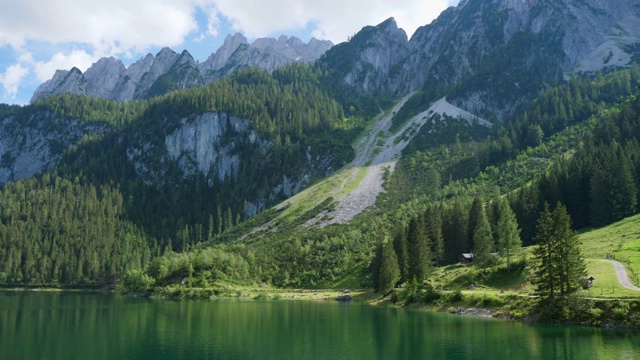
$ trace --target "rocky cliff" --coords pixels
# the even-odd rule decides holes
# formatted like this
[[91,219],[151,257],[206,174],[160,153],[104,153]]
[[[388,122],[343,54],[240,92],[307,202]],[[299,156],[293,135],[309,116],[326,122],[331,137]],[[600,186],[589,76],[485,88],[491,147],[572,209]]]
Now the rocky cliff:
[[127,101],[149,98],[177,90],[205,84],[224,76],[230,75],[240,68],[256,67],[270,71],[293,62],[299,61],[308,63],[316,60],[333,45],[330,41],[320,41],[313,38],[307,45],[297,38],[282,36],[278,39],[266,38],[258,39],[251,44],[240,33],[227,37],[222,47],[202,63],[197,63],[187,50],[179,54],[168,48],[164,48],[155,56],[150,54],[127,67],[113,57],[100,59],[83,73],[76,68],[69,71],[59,69],[53,77],[37,88],[30,102],[55,94],[69,93]]
[[8,182],[36,175],[55,166],[60,160],[65,150],[77,143],[85,134],[93,134],[107,130],[106,126],[101,126],[58,116],[48,111],[37,111],[26,115],[11,115],[0,119],[0,186]]
[[[304,153],[298,158],[304,160],[293,167],[277,163],[278,154],[272,142],[250,127],[250,120],[224,113],[213,112],[176,119],[166,119],[162,127],[165,131],[147,131],[131,134],[126,152],[128,160],[145,183],[159,188],[165,186],[179,183],[185,179],[203,179],[209,187],[231,186],[243,181],[251,183],[251,194],[245,193],[238,197],[248,200],[245,216],[253,216],[278,200],[290,197],[304,188],[312,177],[322,178],[343,164],[336,161],[335,151],[307,146],[302,147]],[[251,173],[252,178],[242,178]]]
[[573,72],[593,72],[613,66],[629,66],[640,42],[640,0],[596,0],[574,1],[540,0],[462,0],[458,6],[447,9],[433,22],[418,29],[409,41],[392,18],[374,27],[365,27],[348,42],[336,46],[327,52],[320,61],[325,70],[358,93],[398,97],[420,89],[455,88],[454,92],[449,93],[451,100],[464,108],[500,119],[521,102],[544,87],[562,80]]

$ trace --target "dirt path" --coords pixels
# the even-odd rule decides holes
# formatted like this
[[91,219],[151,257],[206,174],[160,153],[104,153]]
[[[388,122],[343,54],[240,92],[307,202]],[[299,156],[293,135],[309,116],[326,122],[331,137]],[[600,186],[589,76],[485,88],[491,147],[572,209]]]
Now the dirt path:
[[602,260],[608,262],[614,265],[616,275],[620,284],[624,287],[628,289],[636,291],[640,291],[640,288],[636,286],[629,280],[627,272],[623,264],[617,261],[608,259],[606,260]]

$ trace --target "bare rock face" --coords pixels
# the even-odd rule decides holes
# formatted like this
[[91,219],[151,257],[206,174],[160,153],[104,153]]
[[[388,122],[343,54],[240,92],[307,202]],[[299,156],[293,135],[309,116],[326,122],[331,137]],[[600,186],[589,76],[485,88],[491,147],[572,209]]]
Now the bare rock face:
[[112,57],[107,58],[102,58],[97,62],[83,74],[88,85],[87,88],[87,95],[94,97],[109,97],[114,91],[118,85],[125,70],[125,67],[122,62]]
[[144,73],[140,79],[133,100],[135,100],[143,98],[146,91],[151,88],[154,84],[163,74],[167,73],[172,66],[176,61],[178,59],[179,55],[169,48],[164,48],[156,55],[147,72]]
[[215,53],[210,55],[206,61],[200,64],[199,69],[206,77],[207,73],[212,73],[222,68],[234,52],[242,45],[248,44],[247,40],[241,33],[235,33],[237,34],[227,36],[223,44]]
[[139,60],[128,67],[124,73],[125,77],[127,77],[136,84],[139,83],[144,75],[145,74],[150,71],[152,65],[153,65],[155,58],[152,54],[147,54],[145,57]]
[[202,85],[231,74],[240,69],[250,67],[257,67],[271,72],[277,68],[296,61],[313,62],[332,46],[331,42],[312,39],[307,45],[297,38],[283,36],[276,40],[271,38],[258,39],[251,45],[241,33],[227,37],[222,47],[202,63],[197,63],[186,50],[179,54],[168,48],[164,48],[156,55],[149,54],[126,68],[121,61],[112,58],[104,58],[95,63],[83,74],[75,68],[70,71],[58,70],[52,79],[45,82],[34,92],[31,102],[52,95],[66,93],[113,99],[120,101],[130,101],[144,99],[165,94],[171,91]]
[[406,34],[403,30],[398,28],[394,19],[390,18],[378,25],[365,27],[346,43],[338,44],[324,54],[320,61],[325,70],[337,77],[339,81],[348,85],[353,88],[359,93],[364,94],[368,93],[381,94],[394,93],[396,87],[388,82],[397,70],[399,65],[410,53],[411,47]]
[[557,83],[572,72],[594,72],[610,67],[629,66],[640,39],[640,0],[587,0],[581,1],[559,0],[462,0],[458,6],[447,9],[433,22],[416,30],[411,39],[407,40],[391,18],[375,27],[365,27],[349,41],[335,46],[320,59],[320,65],[340,82],[348,85],[357,93],[399,97],[424,88],[434,89],[456,87],[456,93],[450,94],[454,103],[468,110],[475,109],[500,119],[525,99],[549,84]]
[[314,61],[334,45],[329,41],[321,41],[313,38],[307,45],[295,37],[282,36],[278,39],[266,38],[257,39],[254,43],[249,44],[244,36],[238,34],[227,37],[223,46],[199,67],[206,83],[222,77],[231,75],[236,71],[243,68],[256,67],[266,70],[270,72],[278,68],[297,61],[309,63]]
[[70,146],[76,143],[86,134],[96,133],[107,129],[102,127],[73,119],[63,118],[49,112],[40,111],[24,116],[8,116],[0,119],[0,185],[13,181],[34,176],[55,166],[62,157],[64,151]]
[[47,81],[37,88],[32,98],[31,102],[34,102],[39,99],[49,96],[61,93],[78,94],[86,94],[87,90],[87,82],[80,70],[74,67],[70,71],[62,70],[57,70],[52,79]]
[[[158,137],[139,131],[128,135],[126,155],[136,172],[146,184],[159,187],[169,184],[179,183],[183,179],[200,177],[211,187],[239,181],[239,171],[244,167],[261,167],[270,161],[274,144],[250,127],[250,120],[220,112],[210,112],[177,119],[164,119],[160,126],[167,131]],[[281,173],[255,180],[255,188],[263,189],[246,205],[245,216],[252,216],[284,197],[290,197],[303,189],[314,176],[319,177],[325,176],[333,170],[332,152],[315,152],[308,148],[306,164],[294,170],[280,169]]]

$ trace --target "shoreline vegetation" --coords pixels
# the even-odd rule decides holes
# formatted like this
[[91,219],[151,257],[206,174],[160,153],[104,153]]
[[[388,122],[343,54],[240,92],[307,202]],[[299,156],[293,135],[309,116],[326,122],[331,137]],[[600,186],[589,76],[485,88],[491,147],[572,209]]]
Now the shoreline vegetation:
[[[351,224],[308,231],[302,224],[336,207],[332,196],[317,204],[319,190],[298,202],[306,208],[273,208],[245,221],[233,221],[233,211],[213,210],[179,230],[160,239],[146,236],[143,228],[163,215],[145,216],[146,208],[160,208],[155,189],[137,203],[128,204],[126,193],[46,174],[40,180],[5,187],[3,197],[8,214],[3,221],[12,266],[0,274],[4,282],[117,283],[118,287],[87,286],[78,288],[158,298],[324,301],[340,299],[366,304],[545,323],[613,327],[640,328],[640,293],[620,286],[612,264],[601,260],[616,258],[624,264],[636,286],[640,272],[640,219],[638,201],[640,185],[640,146],[634,134],[640,134],[640,100],[628,89],[618,93],[619,83],[640,84],[638,67],[631,70],[571,84],[544,94],[532,105],[531,118],[525,114],[511,126],[493,134],[452,121],[435,119],[416,136],[417,141],[405,150],[395,172],[385,172],[385,192],[379,197],[378,208],[361,214]],[[69,246],[50,251],[56,256],[33,257],[55,236],[69,240]],[[566,102],[583,115],[555,114]],[[21,207],[28,195],[49,207]],[[117,222],[135,209],[139,222]],[[199,208],[185,200],[194,198],[173,194],[191,209]],[[94,240],[90,245],[76,241],[85,235]],[[104,249],[106,239],[118,253]],[[573,93],[594,93],[591,98]],[[310,290],[309,286],[334,290]],[[362,183],[359,169],[355,181]],[[105,208],[100,203],[112,204],[103,214]],[[579,237],[573,229],[583,229]],[[321,183],[327,189],[333,182]],[[22,229],[34,229],[32,235]]]
[[[627,289],[618,282],[613,264],[603,260],[609,256],[622,260],[633,282],[640,265],[633,254],[640,242],[640,234],[637,229],[640,222],[640,214],[602,228],[586,230],[579,234],[587,273],[595,278],[591,287],[561,298],[543,311],[538,305],[535,286],[530,283],[535,274],[532,258],[536,247],[525,247],[515,254],[509,266],[503,260],[484,269],[472,264],[454,264],[435,268],[427,280],[421,284],[410,281],[381,295],[370,288],[360,288],[355,281],[347,281],[340,284],[327,284],[324,289],[279,288],[266,283],[249,285],[240,285],[223,282],[212,283],[207,287],[198,287],[187,278],[175,278],[173,284],[160,286],[142,272],[136,272],[123,277],[119,286],[91,285],[32,285],[10,284],[0,285],[0,291],[65,291],[115,293],[133,297],[145,297],[157,299],[200,299],[204,300],[237,299],[244,301],[334,301],[338,299],[371,306],[389,307],[490,318],[496,318],[533,323],[550,323],[592,327],[640,329],[640,292]],[[607,246],[602,247],[603,239]]]
[[640,329],[640,298],[603,298],[591,297],[587,291],[567,297],[558,308],[558,312],[551,319],[548,314],[541,314],[536,305],[536,296],[502,291],[496,293],[495,289],[477,287],[473,289],[437,290],[428,285],[418,288],[398,288],[385,295],[378,294],[371,289],[340,290],[332,289],[283,289],[264,286],[252,287],[235,287],[230,285],[206,288],[194,288],[182,285],[174,285],[155,289],[145,292],[123,292],[117,288],[92,286],[77,287],[69,286],[31,286],[27,287],[11,286],[0,287],[0,291],[92,292],[118,294],[128,297],[140,297],[163,300],[179,299],[200,300],[279,301],[300,301],[331,302],[340,301],[375,307],[392,307],[410,310],[516,321],[535,324],[551,324],[605,328]]
[[507,293],[479,287],[472,290],[436,290],[428,285],[419,289],[405,288],[394,289],[390,294],[382,295],[369,289],[346,290],[326,289],[280,289],[257,287],[193,288],[174,286],[157,289],[149,293],[128,294],[128,296],[142,296],[161,299],[205,299],[212,300],[229,299],[267,301],[342,301],[378,307],[388,307],[474,317],[493,318],[531,323],[614,328],[640,329],[640,298],[602,298],[590,297],[587,291],[558,300],[555,311],[551,314],[540,313],[536,297],[531,295]]

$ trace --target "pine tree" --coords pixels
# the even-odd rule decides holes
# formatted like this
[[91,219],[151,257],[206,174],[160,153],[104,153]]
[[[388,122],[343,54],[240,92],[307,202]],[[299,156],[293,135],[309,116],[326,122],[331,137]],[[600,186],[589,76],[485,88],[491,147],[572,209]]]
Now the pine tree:
[[393,290],[394,287],[400,278],[400,270],[398,266],[398,260],[392,243],[386,242],[381,244],[382,248],[382,254],[378,278],[376,291],[382,294],[386,294]]
[[611,183],[610,174],[601,169],[596,169],[591,177],[590,186],[590,195],[591,201],[589,205],[590,212],[589,217],[591,224],[598,226],[603,226],[611,222],[612,217],[611,215],[612,207],[609,195],[609,187]]
[[546,201],[543,210],[539,217],[534,240],[538,245],[534,250],[534,255],[536,263],[534,280],[533,278],[532,282],[536,287],[537,293],[543,298],[553,298],[559,281],[554,257],[555,245],[553,237],[553,227],[554,227],[552,214]]
[[383,245],[382,241],[375,249],[375,253],[373,258],[369,266],[369,272],[371,275],[372,281],[372,285],[374,289],[379,289],[379,278],[382,261]]
[[505,199],[500,199],[498,205],[498,216],[496,229],[497,239],[500,254],[507,258],[507,269],[510,270],[511,256],[519,250],[522,244],[520,237],[520,230],[514,213],[510,207],[508,201]]
[[427,277],[430,271],[431,264],[430,263],[431,256],[430,255],[428,240],[425,230],[425,226],[422,218],[419,216],[412,219],[409,225],[407,238],[409,246],[409,276],[417,281],[421,284]]
[[565,296],[579,290],[581,286],[582,279],[586,274],[586,266],[581,254],[581,243],[578,236],[572,229],[572,225],[570,217],[564,205],[559,203],[553,212],[554,230],[554,236],[557,242],[557,246],[556,255],[558,264],[557,268],[559,273],[559,291],[561,296]]
[[393,243],[397,258],[400,271],[400,282],[404,283],[410,280],[409,271],[409,251],[407,239],[407,233],[406,226],[401,223],[397,225],[396,229]]
[[213,215],[211,214],[209,217],[208,229],[207,236],[207,241],[211,241],[213,238],[215,234],[215,227]]
[[488,221],[484,210],[482,208],[479,214],[478,221],[474,234],[473,260],[475,265],[482,267],[484,271],[491,262],[491,251],[493,243],[493,237],[490,225]]
[[233,226],[233,217],[232,213],[231,208],[227,208],[226,212],[225,210],[224,221],[224,231],[226,231],[232,228]]
[[221,207],[219,205],[216,210],[216,234],[221,234],[223,230],[223,224]]
[[579,238],[572,229],[571,219],[564,206],[559,202],[554,212],[550,211],[546,202],[543,212],[540,216],[537,228],[536,240],[539,246],[534,252],[536,266],[534,283],[538,292],[543,300],[548,300],[558,296],[566,296],[580,289],[582,277],[586,274],[586,266],[581,254]]
[[427,234],[432,256],[436,266],[439,266],[443,259],[445,246],[442,230],[442,222],[441,207],[436,208],[434,207],[430,207],[425,214],[427,226]]
[[[467,239],[467,243],[469,247],[473,246],[475,233],[479,222],[480,213],[484,211],[482,201],[477,196],[473,201],[471,207],[469,211],[467,233],[468,231]],[[464,250],[470,250],[469,248]]]
[[447,263],[454,263],[458,261],[462,253],[471,251],[471,247],[467,240],[468,240],[467,227],[467,215],[460,201],[456,200],[452,208],[447,212],[443,236],[444,236],[444,240],[447,245],[445,248],[445,258]]

